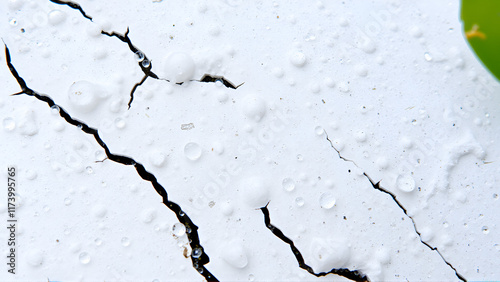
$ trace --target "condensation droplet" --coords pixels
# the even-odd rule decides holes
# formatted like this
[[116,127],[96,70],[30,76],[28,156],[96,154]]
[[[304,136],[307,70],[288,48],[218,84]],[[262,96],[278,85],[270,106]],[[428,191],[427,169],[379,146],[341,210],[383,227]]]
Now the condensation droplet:
[[102,244],[102,240],[100,238],[96,238],[94,241],[97,246],[103,245]]
[[116,128],[121,129],[123,129],[124,128],[126,124],[124,119],[120,118],[116,118],[118,119],[115,119],[115,124]]
[[201,256],[203,252],[204,251],[200,248],[194,248],[192,252],[192,255],[191,256],[196,259],[197,258],[201,257]]
[[482,227],[482,231],[484,234],[488,234],[489,233],[489,229],[488,226],[484,226]]
[[412,176],[408,175],[399,175],[396,181],[396,182],[398,189],[399,189],[404,192],[412,192],[415,188],[415,181]]
[[136,53],[135,51],[135,58],[138,62],[142,62],[144,60],[145,56],[141,51],[137,51]]
[[71,205],[72,202],[70,198],[65,198],[64,201],[65,205],[67,206]]
[[333,194],[329,192],[325,192],[327,193],[323,193],[320,197],[320,204],[322,208],[326,209],[330,209],[335,205],[336,201],[336,200]]
[[180,223],[175,223],[172,228],[172,231],[174,235],[178,237],[182,236],[186,233],[186,229],[184,224]]
[[307,60],[306,56],[304,53],[300,52],[293,52],[295,53],[291,54],[289,59],[293,66],[294,65],[296,67],[301,67],[305,65]]
[[323,135],[324,131],[324,130],[321,126],[317,126],[316,128],[315,126],[315,133],[319,136]]
[[32,170],[31,171],[30,169],[26,171],[26,178],[29,180],[33,180],[37,178],[37,174],[36,171]]
[[194,161],[199,159],[200,158],[202,154],[202,150],[198,143],[191,142],[189,143],[187,143],[184,148],[184,153],[186,157],[190,160]]
[[89,254],[87,252],[83,252],[79,254],[79,261],[83,264],[87,264],[89,263],[91,259]]
[[290,192],[294,190],[295,188],[295,184],[294,180],[293,180],[289,178],[284,178],[282,182],[283,189],[288,192]]
[[299,162],[303,161],[303,156],[300,154],[299,153],[296,157]]
[[11,131],[15,129],[16,125],[16,124],[13,118],[8,117],[4,119],[3,122],[4,129],[8,130],[6,131]]
[[127,237],[123,237],[121,240],[121,242],[122,246],[127,247],[130,245],[130,239]]
[[432,61],[432,56],[427,52],[425,52],[424,55],[425,60],[429,62]]
[[296,202],[297,206],[302,207],[305,203],[304,199],[302,197],[297,197],[295,200],[295,204]]
[[143,61],[142,59],[141,65],[145,68],[147,68],[151,65],[150,60],[146,59],[144,59]]

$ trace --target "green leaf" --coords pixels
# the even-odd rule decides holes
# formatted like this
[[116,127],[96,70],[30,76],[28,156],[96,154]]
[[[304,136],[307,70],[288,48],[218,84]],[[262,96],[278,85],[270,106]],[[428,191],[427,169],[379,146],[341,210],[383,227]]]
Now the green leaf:
[[500,0],[462,0],[461,14],[461,18],[463,22],[463,28],[465,36],[473,50],[482,62],[496,78],[500,80]]

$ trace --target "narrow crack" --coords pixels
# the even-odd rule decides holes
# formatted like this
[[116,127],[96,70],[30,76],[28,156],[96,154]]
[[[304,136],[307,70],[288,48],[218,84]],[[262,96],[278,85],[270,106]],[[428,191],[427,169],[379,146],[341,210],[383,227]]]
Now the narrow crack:
[[352,271],[346,268],[333,268],[328,272],[322,272],[318,273],[314,272],[311,266],[307,265],[302,255],[291,239],[284,235],[282,231],[271,223],[271,221],[268,208],[267,207],[269,203],[267,205],[261,208],[261,210],[264,215],[264,221],[267,228],[277,237],[289,245],[299,265],[299,267],[307,271],[311,274],[317,277],[325,276],[329,274],[335,274],[349,279],[355,281],[370,281],[366,275],[357,270]]
[[134,166],[137,172],[142,179],[151,183],[158,194],[162,197],[163,203],[166,206],[175,214],[180,223],[184,224],[186,228],[186,232],[192,251],[191,258],[193,267],[208,281],[218,281],[216,277],[206,269],[205,265],[210,261],[208,255],[204,252],[204,248],[200,243],[198,232],[198,226],[194,224],[189,217],[178,204],[169,200],[166,189],[159,183],[154,175],[146,170],[142,164],[137,162],[131,157],[116,155],[111,152],[108,147],[98,134],[98,130],[89,126],[83,122],[72,118],[64,109],[54,102],[54,100],[48,96],[37,92],[29,88],[24,80],[18,73],[11,61],[10,51],[5,43],[5,52],[7,65],[11,73],[17,81],[22,90],[12,95],[17,95],[26,94],[46,103],[53,109],[57,109],[61,117],[70,124],[79,128],[88,135],[93,135],[98,144],[103,148],[108,160],[125,165],[130,165]]
[[77,3],[71,1],[53,0],[49,0],[52,2],[56,4],[62,5],[66,5],[72,8],[80,11],[80,12],[83,16],[91,21],[92,21],[92,17],[86,14],[82,7]]
[[[144,77],[139,82],[135,84],[131,90],[130,94],[130,98],[128,104],[128,109],[130,109],[132,103],[134,98],[134,94],[138,87],[142,85],[146,81],[148,77],[164,80],[170,82],[168,79],[163,79],[158,77],[155,73],[151,71],[152,67],[152,62],[147,57],[144,52],[140,51],[132,42],[128,36],[129,32],[129,28],[127,26],[127,31],[123,34],[114,31],[110,32],[105,31],[101,29],[101,34],[106,35],[110,37],[115,37],[128,45],[130,50],[137,56],[139,66],[144,73]],[[190,81],[205,82],[213,83],[220,81],[226,88],[236,89],[245,83],[244,82],[238,85],[234,84],[227,79],[222,76],[206,74],[199,80],[192,80]],[[92,21],[92,17],[88,16],[84,11],[82,7],[77,3],[71,1],[53,0],[48,0],[54,3],[62,5],[66,5],[74,9],[79,10],[84,17]],[[181,85],[185,82],[180,82],[175,84]]]
[[208,74],[204,74],[203,77],[197,82],[207,82],[214,83],[218,81],[220,81],[225,87],[233,89],[237,89],[238,88],[244,84],[244,82],[238,85],[236,85],[234,84],[223,76],[212,75]]
[[[436,251],[444,262],[453,270],[458,278],[462,281],[467,281],[465,277],[458,273],[456,269],[451,263],[446,260],[437,247],[434,247],[422,239],[421,233],[419,232],[415,221],[412,216],[408,214],[406,209],[397,199],[396,195],[380,186],[380,181],[376,183],[372,180],[370,176],[363,171],[363,174],[369,181],[373,187],[375,189],[390,196],[393,200],[404,213],[411,221],[413,225],[415,231],[419,237],[420,242],[433,251]],[[331,147],[338,153],[339,158],[345,161],[353,163],[356,167],[360,168],[354,161],[347,159],[340,155],[340,151],[336,149],[332,142],[329,138],[325,130],[326,139],[330,142]]]
[[130,93],[130,99],[128,103],[129,110],[132,102],[134,98],[134,93],[138,87],[144,83],[149,76],[155,79],[160,79],[157,75],[151,71],[152,67],[152,63],[143,52],[139,50],[136,46],[132,44],[131,40],[128,36],[129,32],[128,26],[125,33],[121,34],[114,31],[112,32],[107,32],[102,29],[101,33],[110,37],[115,37],[124,42],[128,45],[130,50],[137,56],[138,60],[138,64],[144,74],[144,76],[140,82],[135,84]]

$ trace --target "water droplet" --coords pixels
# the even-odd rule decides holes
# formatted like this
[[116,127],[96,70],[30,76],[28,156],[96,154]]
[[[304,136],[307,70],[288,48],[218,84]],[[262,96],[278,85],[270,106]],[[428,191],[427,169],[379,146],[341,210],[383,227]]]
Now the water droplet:
[[305,65],[307,60],[306,56],[304,53],[300,52],[295,52],[290,55],[289,59],[292,64],[293,65],[297,67],[301,67]]
[[130,239],[127,237],[123,237],[121,240],[121,242],[122,246],[127,247],[130,245]]
[[495,249],[498,251],[500,251],[500,244],[494,244]]
[[399,189],[404,192],[412,192],[415,188],[415,181],[412,176],[408,175],[399,175],[396,181],[396,182],[398,189]]
[[295,204],[296,202],[297,206],[302,207],[305,203],[304,199],[302,197],[297,197],[295,200]]
[[65,21],[66,17],[66,14],[63,12],[59,10],[52,10],[48,15],[48,20],[51,25],[57,25]]
[[302,162],[303,160],[303,156],[300,154],[299,153],[296,157],[299,162]]
[[233,267],[241,269],[245,268],[248,264],[248,260],[247,253],[242,243],[236,240],[233,240],[224,245],[222,249],[222,257],[224,261]]
[[282,78],[284,75],[284,70],[282,68],[276,67],[274,69],[273,67],[272,74],[277,78]]
[[13,118],[8,117],[3,120],[3,124],[4,128],[8,131],[11,131],[15,129],[16,125],[16,124]]
[[366,77],[368,74],[368,69],[366,65],[359,65],[355,67],[355,71],[358,76],[362,77]]
[[294,190],[295,188],[295,183],[292,179],[288,178],[284,178],[282,182],[283,189],[288,192],[290,192]]
[[489,229],[488,226],[484,226],[482,227],[482,231],[484,234],[488,234],[489,233]]
[[115,119],[115,125],[118,129],[122,129],[124,128],[126,124],[124,119],[120,118],[116,118],[118,119]]
[[102,244],[102,240],[100,238],[96,238],[94,241],[96,245],[97,246],[103,245]]
[[145,68],[147,68],[151,65],[150,60],[146,59],[144,59],[141,63],[141,65]]
[[195,70],[195,63],[193,59],[189,54],[181,52],[176,52],[169,55],[165,60],[165,78],[175,83],[179,83],[183,82],[188,81],[193,77]]
[[33,180],[37,178],[37,174],[36,171],[30,169],[26,171],[26,178],[29,180]]
[[56,115],[59,114],[60,110],[59,106],[55,105],[53,105],[52,107],[51,105],[51,110],[52,114]]
[[192,142],[188,143],[187,143],[184,148],[184,153],[186,157],[190,160],[194,161],[199,159],[200,158],[202,154],[202,150],[200,146],[196,143]]
[[242,99],[243,113],[250,119],[256,122],[258,122],[262,120],[262,119],[266,114],[267,110],[267,106],[265,101],[260,97],[254,94],[249,94]]
[[93,168],[91,166],[87,166],[86,169],[87,173],[89,174],[93,173]]
[[366,141],[367,140],[367,136],[365,132],[363,131],[358,131],[355,136],[356,141],[361,143]]
[[65,198],[64,201],[65,205],[67,206],[71,205],[72,202],[70,198]]
[[344,82],[340,82],[338,85],[338,87],[339,91],[345,93],[349,92],[350,89],[349,88],[348,84]]
[[142,213],[141,217],[143,222],[145,223],[149,223],[153,221],[156,217],[156,211],[153,209],[147,209]]
[[196,259],[200,257],[202,255],[203,251],[201,248],[194,248],[192,252],[192,255],[191,256]]
[[186,229],[184,224],[180,223],[175,223],[172,228],[172,231],[175,236],[179,237],[183,236],[186,232]]
[[102,96],[100,88],[96,84],[86,81],[82,80],[73,83],[70,87],[67,94],[69,99],[70,105],[77,110],[83,113],[87,113],[92,111],[98,107],[100,97]]
[[316,126],[315,129],[315,133],[320,136],[323,135],[324,131],[325,132],[323,128],[320,126]]
[[136,53],[135,51],[135,58],[137,62],[142,62],[144,60],[145,56],[141,51],[137,51]]
[[424,55],[425,60],[429,62],[432,61],[432,56],[427,52],[425,52]]
[[255,280],[255,276],[253,274],[249,274],[248,279],[250,281],[254,281]]
[[326,209],[330,209],[335,205],[336,201],[336,200],[333,194],[329,192],[325,192],[327,193],[323,193],[320,197],[320,204],[322,208]]
[[89,263],[91,259],[89,254],[87,252],[83,252],[79,254],[79,259],[82,264],[87,264]]

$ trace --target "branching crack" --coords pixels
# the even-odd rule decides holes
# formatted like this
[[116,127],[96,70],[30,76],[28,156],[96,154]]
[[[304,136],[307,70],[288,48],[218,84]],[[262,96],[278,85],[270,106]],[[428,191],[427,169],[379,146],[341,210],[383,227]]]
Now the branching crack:
[[61,117],[70,124],[79,128],[85,133],[93,136],[99,145],[103,148],[108,159],[114,162],[125,165],[132,165],[143,180],[150,182],[156,191],[162,198],[163,204],[176,214],[177,219],[186,226],[186,232],[192,251],[191,258],[193,267],[208,281],[219,281],[208,271],[205,266],[210,261],[201,244],[197,230],[198,228],[178,204],[169,200],[166,189],[159,183],[154,175],[146,170],[144,166],[130,157],[113,154],[99,135],[98,130],[89,126],[83,122],[72,118],[64,109],[54,102],[54,100],[48,96],[37,92],[29,88],[24,80],[18,73],[11,61],[11,56],[8,48],[5,44],[6,61],[11,74],[14,76],[22,90],[12,95],[17,95],[26,94],[46,103],[53,109],[57,109]]
[[284,235],[282,231],[271,223],[271,221],[268,208],[267,209],[268,204],[260,209],[264,215],[264,219],[266,227],[277,237],[289,245],[299,265],[299,267],[307,271],[311,274],[317,277],[321,277],[330,274],[335,274],[349,279],[355,281],[370,281],[366,275],[357,270],[352,271],[346,268],[332,269],[328,272],[324,272],[316,273],[310,266],[306,264],[302,255],[291,239]]
[[[130,109],[132,103],[134,98],[134,94],[138,87],[142,85],[146,81],[148,77],[164,80],[170,82],[169,80],[160,78],[153,72],[151,71],[152,67],[152,63],[143,52],[138,49],[132,42],[128,35],[129,33],[129,29],[127,26],[127,31],[123,34],[114,31],[110,32],[105,31],[101,29],[101,34],[106,35],[110,37],[115,37],[127,44],[132,52],[136,55],[138,60],[138,64],[144,74],[143,78],[139,82],[135,84],[131,90],[130,94],[130,98],[128,104],[128,109]],[[206,74],[199,80],[192,80],[190,81],[204,82],[208,82],[213,83],[219,81],[227,88],[236,89],[245,83],[237,85],[234,84],[227,79],[222,76]],[[77,3],[71,1],[55,0],[50,0],[51,2],[62,5],[66,5],[74,9],[79,10],[84,17],[92,21],[92,17],[88,16],[84,11],[82,7]],[[181,85],[185,82],[179,82],[178,85]]]
[[114,31],[110,33],[103,30],[102,29],[101,33],[110,37],[116,37],[127,44],[132,52],[138,57],[138,64],[144,74],[144,76],[140,82],[135,84],[130,93],[130,99],[128,105],[129,110],[132,102],[134,98],[134,93],[138,87],[144,83],[149,76],[155,79],[160,79],[157,75],[151,71],[152,67],[152,63],[145,54],[132,44],[131,40],[128,36],[129,32],[129,28],[127,26],[127,31],[123,34],[118,33]]
[[66,5],[72,8],[80,11],[80,12],[83,16],[91,21],[92,21],[92,17],[86,14],[82,7],[78,4],[74,2],[70,1],[56,0],[49,0],[55,4]]
[[[376,183],[368,176],[364,171],[363,174],[370,182],[373,188],[390,196],[393,200],[404,213],[411,221],[413,225],[415,231],[419,237],[420,242],[433,251],[436,251],[444,262],[453,270],[458,278],[462,281],[467,281],[466,278],[459,274],[455,267],[450,263],[446,260],[437,247],[433,247],[428,243],[423,240],[420,232],[418,231],[417,226],[413,217],[408,214],[406,209],[397,199],[396,195],[380,186],[380,181]],[[345,161],[351,162],[358,167],[354,161],[345,158],[341,156],[340,151],[335,148],[332,142],[329,138],[325,130],[326,138],[330,143],[331,147],[338,153],[339,158]]]

